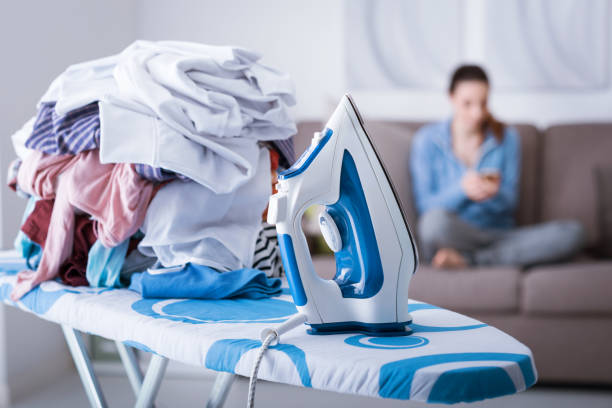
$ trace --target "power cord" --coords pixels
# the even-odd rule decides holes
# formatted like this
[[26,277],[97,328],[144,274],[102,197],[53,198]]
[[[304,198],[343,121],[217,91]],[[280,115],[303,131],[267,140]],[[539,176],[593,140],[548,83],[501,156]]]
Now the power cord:
[[277,327],[264,329],[261,333],[262,344],[259,349],[251,374],[247,402],[247,408],[254,408],[254,404],[257,376],[262,359],[267,349],[272,345],[278,344],[280,337],[280,335],[306,322],[306,315],[298,314]]
[[271,332],[265,339],[262,344],[260,348],[254,365],[251,374],[249,385],[247,404],[247,408],[254,408],[254,398],[256,389],[257,375],[261,361],[265,352],[268,348],[270,344],[277,336],[275,332]]

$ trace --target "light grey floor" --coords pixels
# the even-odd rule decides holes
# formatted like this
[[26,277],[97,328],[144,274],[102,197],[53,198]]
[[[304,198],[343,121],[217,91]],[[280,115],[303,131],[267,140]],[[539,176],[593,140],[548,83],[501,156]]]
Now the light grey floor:
[[[372,407],[449,407],[445,405],[430,405],[419,403],[385,400],[352,396],[263,382],[258,384],[256,398],[257,407],[341,407],[346,406],[351,408]],[[471,404],[470,407],[516,407],[603,408],[612,408],[612,390],[595,389],[537,387],[524,393],[492,400]],[[169,372],[161,387],[156,406],[162,408],[204,407],[206,399],[212,385],[212,378],[206,375],[199,377],[192,374],[184,375]],[[12,408],[87,407],[87,400],[79,379],[76,373],[68,373],[47,388],[38,390],[14,403]],[[126,377],[107,372],[99,377],[110,407],[131,407],[135,401]],[[234,383],[226,405],[227,408],[245,407],[248,382],[243,377]],[[457,407],[466,406],[458,403]]]

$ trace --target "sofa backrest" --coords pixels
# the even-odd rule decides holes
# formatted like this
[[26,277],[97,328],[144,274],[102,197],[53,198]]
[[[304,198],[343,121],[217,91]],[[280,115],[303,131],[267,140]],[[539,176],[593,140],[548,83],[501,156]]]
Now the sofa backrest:
[[521,147],[521,174],[520,178],[519,199],[516,215],[517,225],[526,225],[533,224],[539,221],[539,208],[541,192],[539,172],[540,170],[541,138],[541,134],[535,126],[524,124],[510,124],[519,132]]
[[[368,133],[373,140],[389,173],[400,200],[403,210],[412,229],[416,228],[417,213],[414,205],[409,167],[409,159],[412,139],[415,133],[424,123],[420,122],[394,121],[370,121],[366,120],[365,126]],[[539,197],[538,159],[540,136],[538,130],[530,125],[515,125],[521,137],[522,156],[520,198],[517,214],[517,221],[521,225],[537,222]],[[298,133],[295,137],[295,150],[298,157],[309,145],[313,132],[322,130],[323,122],[307,121],[298,124]]]
[[587,232],[588,245],[594,246],[599,240],[597,213],[597,195],[595,177],[595,169],[599,166],[612,167],[612,123],[591,123],[589,124],[572,124],[553,126],[547,129],[543,135],[542,146],[542,164],[541,168],[542,192],[540,216],[543,221],[556,219],[571,218],[581,220]]

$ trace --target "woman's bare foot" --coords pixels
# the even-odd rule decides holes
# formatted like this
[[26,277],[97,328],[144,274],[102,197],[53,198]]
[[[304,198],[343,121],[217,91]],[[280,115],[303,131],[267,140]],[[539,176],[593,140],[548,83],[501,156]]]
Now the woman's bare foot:
[[440,248],[436,253],[433,258],[431,263],[434,267],[441,268],[461,268],[467,266],[467,262],[464,256],[462,255],[456,250],[452,248]]

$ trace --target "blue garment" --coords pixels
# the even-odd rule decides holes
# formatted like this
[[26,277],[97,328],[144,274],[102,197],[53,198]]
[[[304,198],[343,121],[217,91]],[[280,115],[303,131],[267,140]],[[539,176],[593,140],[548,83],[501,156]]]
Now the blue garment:
[[254,269],[243,269],[224,272],[219,272],[209,267],[189,263],[183,266],[147,270],[146,272],[133,274],[129,288],[139,293],[145,298],[184,298],[207,299],[243,298],[258,299],[279,295],[281,291],[281,281],[277,278],[267,278],[264,272]]
[[91,287],[121,287],[120,278],[120,274],[127,252],[131,238],[128,238],[117,246],[112,248],[106,248],[98,239],[89,250],[86,271],[86,277]]
[[[18,253],[25,259],[27,267],[32,270],[37,270],[42,256],[42,249],[40,245],[32,241],[26,234],[19,230],[14,242],[14,246]],[[38,198],[32,196],[28,200],[21,222],[22,225],[35,208],[35,204]]]
[[520,142],[516,129],[505,126],[503,140],[500,143],[492,132],[488,131],[480,148],[480,156],[473,170],[480,171],[497,170],[501,176],[500,190],[493,198],[480,202],[474,202],[467,197],[461,186],[461,179],[468,169],[454,154],[452,149],[451,126],[451,119],[445,121],[427,125],[418,130],[412,146],[410,165],[414,198],[418,212],[422,214],[432,209],[440,208],[456,213],[464,220],[476,226],[484,228],[510,228],[515,224],[514,211],[517,206],[520,165]]
[[26,265],[30,270],[37,270],[39,264],[42,257],[42,249],[40,245],[32,241],[26,234],[21,231],[19,231],[15,240],[14,244],[16,249],[21,255],[25,259]]

